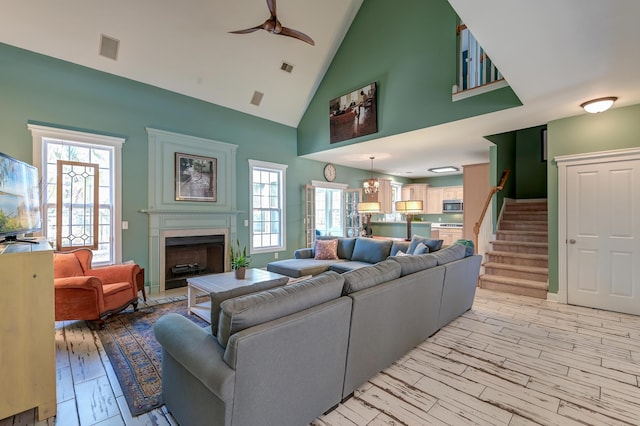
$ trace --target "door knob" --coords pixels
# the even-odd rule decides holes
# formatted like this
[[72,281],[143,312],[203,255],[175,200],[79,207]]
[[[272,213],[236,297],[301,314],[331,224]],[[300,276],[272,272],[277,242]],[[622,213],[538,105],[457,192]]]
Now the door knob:
[[574,239],[570,239],[569,242],[571,244],[575,244],[576,242],[576,240]]

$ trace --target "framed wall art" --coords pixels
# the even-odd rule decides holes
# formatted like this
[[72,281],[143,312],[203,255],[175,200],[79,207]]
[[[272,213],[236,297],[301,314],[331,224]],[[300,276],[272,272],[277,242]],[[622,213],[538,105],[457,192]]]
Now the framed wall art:
[[329,104],[330,136],[330,143],[334,143],[374,133],[378,131],[377,120],[377,101],[376,84],[375,82],[331,100]]
[[175,201],[192,201],[217,202],[217,158],[193,155],[175,152]]

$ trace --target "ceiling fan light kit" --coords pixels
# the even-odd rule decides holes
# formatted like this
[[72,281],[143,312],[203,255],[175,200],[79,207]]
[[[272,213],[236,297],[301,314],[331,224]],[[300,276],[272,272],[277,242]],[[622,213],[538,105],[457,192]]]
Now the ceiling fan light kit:
[[281,23],[277,18],[276,9],[276,0],[267,0],[267,5],[271,16],[265,22],[260,25],[242,30],[230,31],[233,34],[245,34],[254,32],[261,29],[267,31],[272,34],[288,36],[303,41],[313,46],[316,44],[311,37],[297,30],[285,27]]

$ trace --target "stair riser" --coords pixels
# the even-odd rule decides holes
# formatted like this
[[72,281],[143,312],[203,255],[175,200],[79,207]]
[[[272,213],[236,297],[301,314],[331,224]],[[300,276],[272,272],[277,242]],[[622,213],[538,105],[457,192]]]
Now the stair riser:
[[547,212],[504,212],[502,216],[502,220],[513,220],[534,221],[541,221],[546,222],[548,219]]
[[543,274],[532,272],[520,271],[516,271],[498,268],[490,267],[485,266],[485,273],[489,275],[496,275],[506,277],[525,279],[533,281],[546,282],[548,279],[548,274]]
[[507,241],[493,241],[492,244],[493,249],[497,251],[501,251],[517,253],[540,254],[548,254],[548,247],[534,247],[526,246],[512,245]]
[[534,231],[542,231],[546,232],[548,229],[547,223],[518,222],[506,221],[502,221],[499,226],[499,229],[504,230],[511,230]]
[[512,285],[508,285],[500,283],[496,283],[484,280],[481,278],[479,284],[480,288],[520,295],[539,298],[542,299],[546,299],[547,295],[547,291],[545,290],[534,289],[521,287]]
[[507,241],[532,242],[547,242],[549,238],[545,235],[529,235],[525,233],[511,234],[505,234],[498,231],[496,237],[498,240]]
[[511,265],[526,266],[548,268],[548,260],[540,259],[536,259],[522,258],[510,256],[495,255],[489,254],[488,257],[488,261],[491,262],[503,263]]
[[547,203],[510,203],[505,205],[504,212],[530,212],[547,211]]

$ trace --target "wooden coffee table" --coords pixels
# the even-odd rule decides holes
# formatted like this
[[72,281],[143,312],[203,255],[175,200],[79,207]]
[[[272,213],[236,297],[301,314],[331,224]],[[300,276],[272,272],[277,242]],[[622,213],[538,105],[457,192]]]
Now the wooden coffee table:
[[260,282],[284,277],[284,275],[271,272],[261,269],[252,268],[246,270],[246,274],[244,279],[239,279],[235,278],[235,272],[230,272],[196,276],[187,279],[188,312],[195,315],[210,323],[211,307],[211,301],[196,303],[196,297],[198,293],[216,293],[254,284]]

